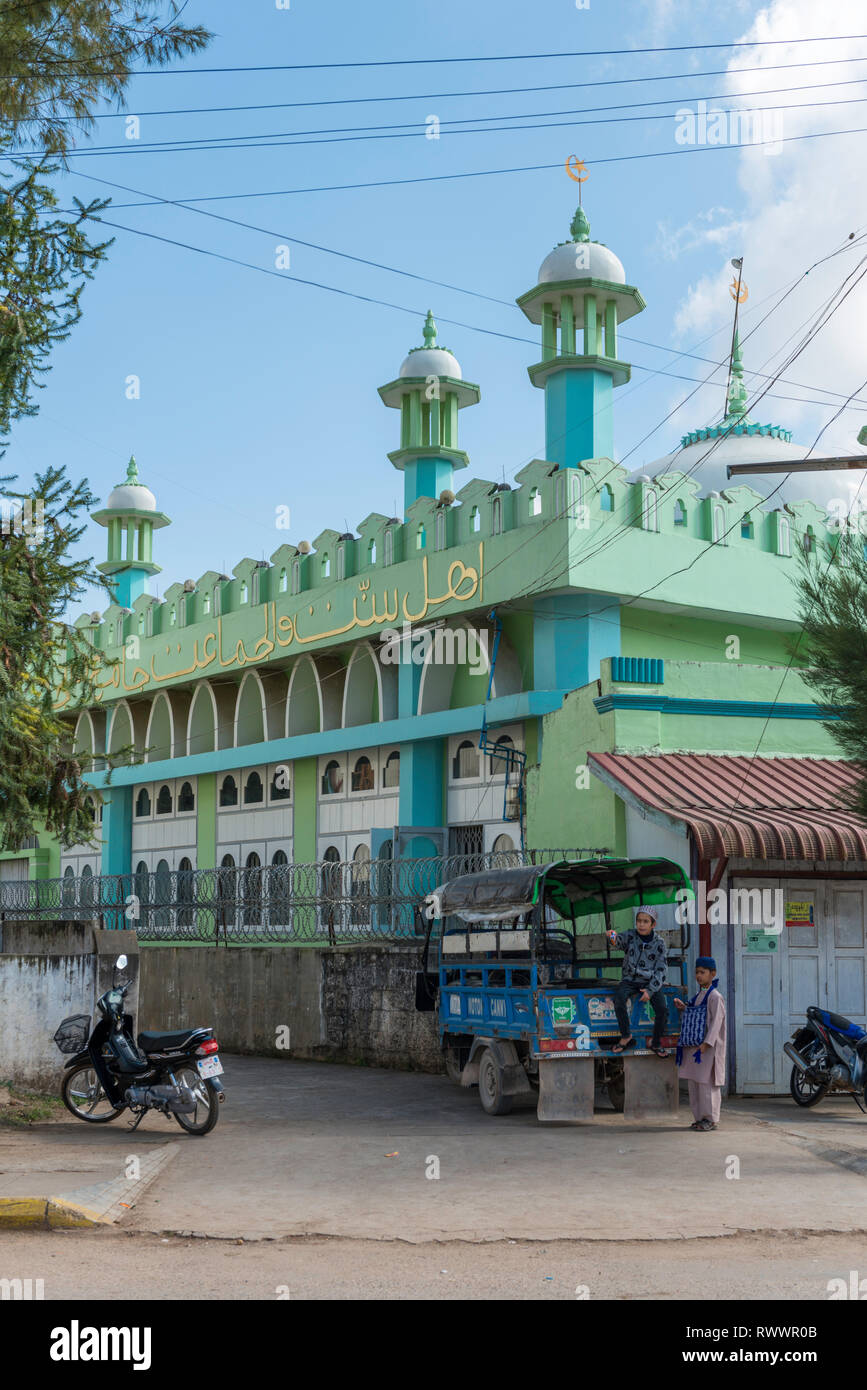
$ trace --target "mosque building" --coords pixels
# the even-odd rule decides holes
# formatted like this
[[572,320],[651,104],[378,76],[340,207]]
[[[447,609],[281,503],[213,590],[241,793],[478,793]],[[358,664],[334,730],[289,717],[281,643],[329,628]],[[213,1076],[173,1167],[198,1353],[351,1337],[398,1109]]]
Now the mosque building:
[[[387,456],[404,481],[403,515],[369,514],[350,533],[327,528],[311,542],[280,545],[268,563],[243,557],[228,576],[214,570],[151,595],[156,533],[170,524],[134,463],[94,519],[108,532],[105,571],[117,586],[107,611],[78,618],[97,650],[111,657],[97,707],[69,712],[76,745],[97,759],[91,780],[102,793],[101,846],[64,851],[43,843],[16,857],[22,876],[143,875],[185,870],[330,862],[357,876],[382,859],[579,846],[632,855],[666,854],[711,887],[771,887],[782,892],[786,921],[776,938],[702,916],[693,935],[714,952],[735,1007],[738,1090],[779,1090],[782,1043],[807,1003],[824,1004],[865,1024],[865,900],[867,832],[838,802],[852,778],[793,659],[799,559],[840,541],[821,500],[847,494],[847,475],[767,477],[731,486],[725,470],[733,463],[798,461],[807,453],[781,424],[766,424],[762,401],[749,413],[740,345],[736,344],[724,416],[683,436],[679,448],[635,474],[614,461],[614,395],[631,377],[619,340],[621,326],[645,307],[614,251],[592,238],[587,214],[579,207],[566,240],[551,250],[518,306],[540,333],[540,357],[527,372],[545,398],[545,455],[518,471],[514,486],[474,477],[459,442],[460,413],[481,400],[428,314],[422,338],[378,395],[395,414],[396,449]],[[133,746],[138,754],[106,777],[105,756]]]

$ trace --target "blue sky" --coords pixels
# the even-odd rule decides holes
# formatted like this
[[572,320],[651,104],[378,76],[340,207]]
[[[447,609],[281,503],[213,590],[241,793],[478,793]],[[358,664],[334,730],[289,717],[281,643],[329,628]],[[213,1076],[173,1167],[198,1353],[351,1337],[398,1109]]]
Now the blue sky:
[[[807,4],[673,7],[636,0],[578,8],[571,0],[408,3],[293,0],[287,11],[270,0],[190,0],[184,18],[208,24],[217,37],[191,67],[330,63],[684,45],[677,53],[281,72],[145,75],[133,81],[127,109],[140,117],[140,139],[125,140],[123,115],[105,119],[79,149],[121,144],[122,152],[73,158],[60,196],[112,194],[107,219],[273,270],[279,245],[291,246],[291,267],[277,278],[123,230],[85,296],[83,320],[55,354],[37,417],[17,424],[6,463],[23,478],[60,459],[103,499],[124,474],[130,452],[174,525],[157,536],[158,589],[213,568],[229,571],[243,556],[266,557],[284,540],[313,539],[324,527],[351,528],[371,511],[400,511],[402,480],[385,457],[397,444],[397,413],[383,408],[375,388],[394,377],[408,348],[420,344],[423,314],[430,306],[467,379],[482,386],[482,403],[460,417],[470,475],[508,481],[531,458],[544,456],[543,396],[530,385],[525,368],[539,357],[535,331],[514,305],[552,246],[567,238],[577,192],[562,166],[573,152],[588,162],[585,202],[594,236],[614,248],[649,307],[628,325],[619,354],[634,363],[633,381],[616,395],[615,450],[634,469],[672,450],[683,432],[712,418],[722,402],[722,385],[700,392],[665,423],[664,418],[711,368],[681,351],[721,360],[730,334],[729,256],[744,254],[754,323],[816,255],[839,244],[864,212],[850,169],[864,166],[864,134],[789,145],[776,157],[730,148],[603,164],[618,157],[675,151],[673,111],[722,94],[804,84],[784,102],[867,95],[867,84],[820,91],[816,83],[867,76],[867,64],[623,84],[623,80],[867,53],[867,41],[794,48],[696,51],[695,45],[746,37],[860,33],[867,25],[847,0],[829,20]],[[852,348],[863,344],[864,299],[855,294],[823,343],[792,365],[778,393],[817,398],[813,386],[847,393],[859,384]],[[758,332],[747,368],[773,370],[782,344],[856,261],[852,254],[823,281],[818,274]],[[171,206],[120,207],[141,198],[93,182],[86,174],[169,199],[270,192],[198,205],[267,230],[251,231]],[[758,413],[809,440],[833,415],[830,395],[825,406],[768,399]],[[408,123],[417,125],[407,138],[345,139],[279,148],[285,133]],[[859,105],[834,105],[789,116],[786,134],[867,125]],[[406,96],[412,99],[161,117],[147,113],[168,109]],[[527,165],[553,166],[541,171],[332,191],[282,193],[336,184],[377,183]],[[429,118],[548,127],[424,138],[421,127]],[[294,237],[476,292],[481,298],[354,263],[289,241]],[[652,119],[569,126],[590,116],[545,114],[665,99],[664,107],[605,112],[611,118],[663,112]],[[157,152],[155,142],[262,136],[260,148]],[[401,306],[407,313],[300,283],[294,276]],[[444,94],[558,85],[562,90],[454,97]],[[867,416],[853,411],[834,427],[846,443]],[[105,533],[92,525],[85,544],[101,560]],[[134,373],[141,381],[140,400],[125,399],[125,380]],[[275,508],[291,507],[291,530],[275,529]]]

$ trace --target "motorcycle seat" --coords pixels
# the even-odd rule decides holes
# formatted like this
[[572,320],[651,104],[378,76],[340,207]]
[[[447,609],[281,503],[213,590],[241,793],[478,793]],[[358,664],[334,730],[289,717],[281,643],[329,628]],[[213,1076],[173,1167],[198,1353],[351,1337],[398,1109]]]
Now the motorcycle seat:
[[164,1032],[142,1032],[138,1034],[138,1045],[146,1054],[173,1051],[183,1048],[196,1036],[207,1036],[211,1030],[203,1028],[189,1028],[184,1030]]
[[806,1010],[809,1017],[817,1018],[828,1027],[852,1039],[859,1039],[867,1036],[864,1029],[844,1016],[822,1009],[817,1006],[811,1006]]

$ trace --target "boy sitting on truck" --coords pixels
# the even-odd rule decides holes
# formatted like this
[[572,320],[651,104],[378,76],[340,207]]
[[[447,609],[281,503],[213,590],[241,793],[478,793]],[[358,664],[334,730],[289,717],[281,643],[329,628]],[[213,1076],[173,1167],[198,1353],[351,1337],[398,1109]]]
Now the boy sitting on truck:
[[621,1053],[635,1046],[636,1040],[630,1031],[629,1010],[633,996],[638,994],[642,1002],[650,1002],[654,1013],[654,1027],[649,1049],[661,1057],[670,1056],[669,1050],[661,1047],[661,1040],[667,1017],[667,1004],[662,989],[667,979],[667,955],[665,942],[655,931],[658,915],[656,906],[641,905],[636,912],[635,929],[621,934],[613,930],[607,934],[613,945],[624,952],[621,980],[613,995],[615,1011],[620,1032],[620,1041],[611,1051]]

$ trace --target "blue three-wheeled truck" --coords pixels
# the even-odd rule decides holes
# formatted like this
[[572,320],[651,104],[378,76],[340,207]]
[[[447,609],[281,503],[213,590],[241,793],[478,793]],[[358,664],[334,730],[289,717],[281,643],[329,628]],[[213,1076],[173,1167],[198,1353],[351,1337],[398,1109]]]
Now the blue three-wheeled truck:
[[[437,1013],[447,1075],[464,1086],[477,1085],[482,1106],[491,1116],[509,1113],[516,1096],[538,1093],[537,1116],[542,1121],[579,1122],[592,1120],[596,1093],[606,1093],[613,1108],[629,1118],[666,1117],[676,1112],[679,1097],[674,1058],[659,1058],[646,1047],[654,1023],[650,1005],[633,1000],[631,1026],[638,1045],[620,1056],[611,1051],[619,1036],[611,992],[621,973],[611,954],[611,914],[645,904],[674,904],[694,896],[684,869],[667,859],[604,859],[534,865],[466,874],[436,888],[418,907],[426,935],[420,970],[416,977],[416,1008]],[[685,987],[689,927],[685,921],[671,934],[668,961]],[[679,988],[667,984],[668,1017],[663,1046],[674,1046],[680,1019],[672,1002]],[[606,931],[593,930],[593,916]]]

